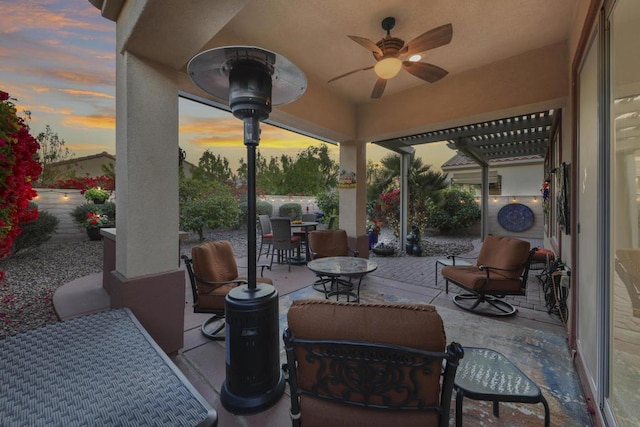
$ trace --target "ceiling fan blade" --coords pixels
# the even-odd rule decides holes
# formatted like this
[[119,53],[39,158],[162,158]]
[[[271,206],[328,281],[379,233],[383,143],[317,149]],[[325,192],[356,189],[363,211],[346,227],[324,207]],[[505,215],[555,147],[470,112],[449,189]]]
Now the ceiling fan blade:
[[449,72],[435,65],[421,62],[403,61],[403,67],[406,71],[419,78],[428,82],[434,83],[447,75]]
[[422,52],[448,44],[452,38],[452,24],[449,23],[426,32],[420,35],[407,43],[404,48],[400,52],[400,54],[410,55]]
[[343,74],[333,78],[328,81],[327,83],[330,83],[341,78],[345,77],[360,71],[364,71],[369,70],[374,68],[373,64],[372,66],[370,66],[354,70]]
[[349,35],[348,37],[357,43],[374,53],[376,53],[380,55],[384,55],[381,49],[372,41],[366,38],[355,36],[351,36]]
[[371,96],[371,98],[380,98],[382,95],[386,87],[387,81],[386,79],[378,78],[374,86]]

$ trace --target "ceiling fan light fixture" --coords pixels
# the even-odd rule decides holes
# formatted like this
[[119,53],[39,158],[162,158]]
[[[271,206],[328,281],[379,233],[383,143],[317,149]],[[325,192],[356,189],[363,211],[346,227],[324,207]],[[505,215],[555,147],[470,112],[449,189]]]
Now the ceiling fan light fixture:
[[414,54],[407,59],[412,62],[417,62],[421,60],[422,58],[423,57],[419,54]]
[[378,77],[385,79],[389,79],[394,77],[398,74],[401,69],[402,65],[402,61],[395,57],[388,57],[383,59],[382,59],[375,64],[374,70]]

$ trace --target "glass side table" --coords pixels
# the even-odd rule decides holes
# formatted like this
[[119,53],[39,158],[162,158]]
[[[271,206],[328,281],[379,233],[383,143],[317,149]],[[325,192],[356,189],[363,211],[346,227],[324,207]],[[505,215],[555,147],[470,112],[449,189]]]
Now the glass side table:
[[460,360],[453,387],[456,391],[456,427],[462,427],[462,407],[464,396],[476,400],[493,401],[493,415],[499,417],[499,402],[543,403],[545,412],[545,427],[549,427],[550,423],[549,407],[539,387],[508,359],[500,353],[490,349],[482,348],[464,347],[464,358]]

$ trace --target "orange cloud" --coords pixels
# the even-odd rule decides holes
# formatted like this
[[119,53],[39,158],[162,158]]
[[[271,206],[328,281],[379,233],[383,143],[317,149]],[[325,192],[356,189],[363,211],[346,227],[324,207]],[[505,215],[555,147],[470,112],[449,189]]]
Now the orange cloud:
[[[241,121],[233,117],[218,119],[186,119],[185,123],[181,123],[179,131],[181,135],[193,134],[192,136],[185,136],[185,140],[189,143],[198,146],[207,148],[214,147],[220,148],[227,147],[236,147],[244,142],[243,127]],[[260,144],[261,147],[282,149],[297,148],[305,148],[309,146],[322,144],[322,142],[312,138],[269,125],[263,123]]]
[[46,29],[60,32],[66,29],[84,29],[89,28],[89,23],[75,18],[71,15],[76,12],[72,10],[50,10],[46,8],[45,2],[34,0],[24,0],[19,2],[3,2],[3,30],[9,33],[33,29]]
[[87,73],[83,73],[61,70],[50,70],[49,73],[50,76],[58,77],[58,78],[76,83],[91,84],[103,84],[108,83],[100,76]]
[[74,115],[76,116],[67,117],[62,120],[62,124],[70,127],[81,128],[115,129],[115,117],[111,115],[92,115],[82,116]]
[[112,99],[115,97],[113,96],[105,93],[92,91],[83,90],[65,89],[59,89],[59,91],[65,93],[70,94],[76,96],[81,96],[98,97],[103,98]]

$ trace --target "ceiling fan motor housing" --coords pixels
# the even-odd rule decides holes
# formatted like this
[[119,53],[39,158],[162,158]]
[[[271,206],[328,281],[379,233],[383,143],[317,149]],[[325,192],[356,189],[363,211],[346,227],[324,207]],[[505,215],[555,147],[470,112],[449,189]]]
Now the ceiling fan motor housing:
[[400,50],[405,44],[404,40],[395,37],[387,36],[382,39],[375,44],[380,48],[383,53],[383,55],[378,54],[377,52],[373,52],[374,58],[379,61],[383,58],[391,56],[397,57]]

